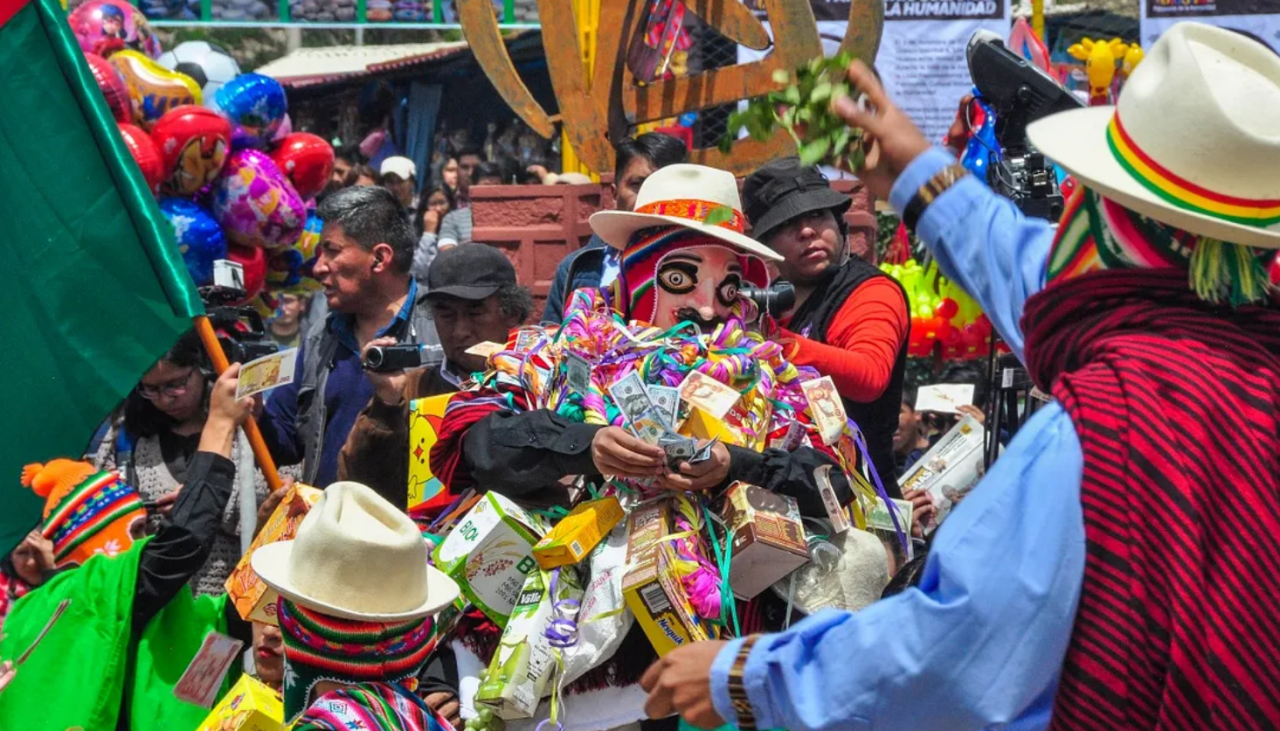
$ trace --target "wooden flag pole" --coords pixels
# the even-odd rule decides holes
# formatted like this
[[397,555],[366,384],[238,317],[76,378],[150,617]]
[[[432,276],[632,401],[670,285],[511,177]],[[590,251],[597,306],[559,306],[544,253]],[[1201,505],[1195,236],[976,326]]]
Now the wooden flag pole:
[[[262,472],[271,491],[281,490],[282,484],[275,463],[269,452],[255,419],[250,418],[243,427],[258,465]],[[201,315],[193,318],[195,329],[199,336],[217,374],[221,375],[230,365],[211,323],[207,316]]]

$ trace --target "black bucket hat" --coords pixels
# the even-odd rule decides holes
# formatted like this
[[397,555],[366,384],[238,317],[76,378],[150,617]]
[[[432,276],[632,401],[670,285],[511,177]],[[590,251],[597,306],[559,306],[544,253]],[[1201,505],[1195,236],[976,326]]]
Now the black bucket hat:
[[773,230],[797,216],[817,210],[832,209],[838,220],[852,205],[851,198],[832,189],[826,176],[815,166],[801,166],[798,157],[790,156],[769,162],[750,175],[743,183],[744,212],[752,226],[752,236],[763,243]]

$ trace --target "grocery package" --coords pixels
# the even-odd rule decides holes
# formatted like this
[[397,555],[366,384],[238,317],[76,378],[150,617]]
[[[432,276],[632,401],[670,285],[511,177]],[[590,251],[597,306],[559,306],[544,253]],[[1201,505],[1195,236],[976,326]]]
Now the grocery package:
[[260,579],[250,564],[252,553],[262,545],[293,539],[298,526],[312,506],[320,499],[324,491],[308,486],[295,483],[289,489],[228,578],[225,585],[231,600],[241,617],[247,621],[276,624],[276,610],[277,594]]

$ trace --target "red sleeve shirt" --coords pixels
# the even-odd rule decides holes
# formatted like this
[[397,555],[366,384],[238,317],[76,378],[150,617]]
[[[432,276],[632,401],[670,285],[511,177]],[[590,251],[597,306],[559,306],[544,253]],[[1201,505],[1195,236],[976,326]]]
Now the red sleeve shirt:
[[811,366],[824,375],[829,375],[842,396],[856,402],[870,402],[879,398],[889,385],[897,355],[908,336],[909,316],[905,299],[897,283],[886,277],[875,277],[857,287],[833,317],[827,328],[825,344],[802,337],[783,328],[783,340],[792,340],[788,359],[797,365]]

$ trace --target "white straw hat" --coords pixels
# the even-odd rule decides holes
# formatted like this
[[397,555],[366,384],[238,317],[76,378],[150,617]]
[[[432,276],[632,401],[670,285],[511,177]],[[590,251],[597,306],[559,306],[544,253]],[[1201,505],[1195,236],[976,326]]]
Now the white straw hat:
[[1126,83],[1115,107],[1093,107],[1056,114],[1030,125],[1028,132],[1034,146],[1074,175],[1085,186],[1143,215],[1186,231],[1230,243],[1280,249],[1280,58],[1266,47],[1236,32],[1186,21],[1173,26],[1154,45]]
[[[699,231],[723,241],[744,252],[768,261],[782,261],[783,257],[764,245],[745,235],[745,218],[736,180],[732,174],[726,171],[694,164],[674,164],[659,169],[645,180],[637,196],[635,211],[603,211],[593,214],[589,221],[593,231],[607,243],[620,250],[625,250],[632,234],[642,229],[660,226],[678,226]],[[710,218],[713,223],[704,223]]]
[[458,587],[448,576],[428,565],[426,543],[413,521],[367,486],[353,482],[337,482],[328,487],[300,524],[295,539],[260,546],[251,557],[251,565],[266,584],[296,604],[335,617],[376,622],[395,622],[433,615],[448,605],[458,596]]

